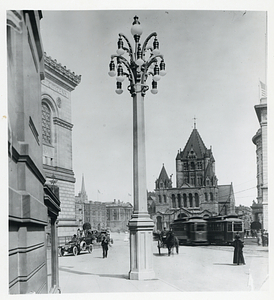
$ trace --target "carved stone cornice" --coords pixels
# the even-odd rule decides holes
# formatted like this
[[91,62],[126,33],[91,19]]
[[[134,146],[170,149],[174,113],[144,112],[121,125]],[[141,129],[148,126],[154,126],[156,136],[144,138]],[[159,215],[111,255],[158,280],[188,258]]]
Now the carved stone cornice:
[[57,117],[54,117],[53,119],[53,123],[60,126],[70,130],[72,130],[73,124],[72,124]]
[[45,69],[48,70],[52,71],[54,75],[55,75],[66,82],[67,83],[72,87],[75,88],[81,81],[81,75],[77,75],[73,72],[66,68],[66,66],[62,66],[60,62],[59,64],[56,59],[52,59],[51,57],[46,55],[46,52],[44,52],[44,61]]

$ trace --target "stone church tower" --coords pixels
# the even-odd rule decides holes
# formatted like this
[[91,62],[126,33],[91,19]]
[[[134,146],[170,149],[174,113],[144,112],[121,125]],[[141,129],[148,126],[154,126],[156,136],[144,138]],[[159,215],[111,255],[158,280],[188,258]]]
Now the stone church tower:
[[169,177],[164,166],[162,168],[159,176],[155,183],[155,195],[148,203],[148,210],[156,225],[155,229],[160,230],[165,226],[168,227],[173,220],[179,217],[190,217],[194,216],[205,217],[219,214],[223,215],[235,213],[235,201],[232,183],[228,185],[218,185],[218,181],[215,172],[215,160],[211,149],[207,149],[194,123],[194,128],[183,150],[179,150],[176,157],[176,187],[172,187],[171,176]]
[[59,197],[61,204],[61,211],[59,215],[58,236],[62,236],[71,235],[75,232],[77,228],[75,212],[75,179],[72,167],[72,131],[73,125],[71,122],[71,93],[81,81],[81,77],[72,72],[50,57],[44,54],[45,78],[42,82],[42,130],[43,152],[43,168],[46,176],[47,182],[55,186],[55,190]]

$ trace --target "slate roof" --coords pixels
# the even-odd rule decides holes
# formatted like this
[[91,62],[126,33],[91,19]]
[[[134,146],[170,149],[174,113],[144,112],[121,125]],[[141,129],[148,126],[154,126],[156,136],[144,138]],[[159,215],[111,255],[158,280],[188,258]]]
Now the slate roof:
[[195,128],[194,128],[187,142],[183,151],[178,153],[176,160],[177,159],[188,159],[188,155],[192,149],[195,152],[197,159],[201,159],[210,154],[211,150],[208,150],[205,145],[197,129]]
[[228,201],[228,199],[229,199],[232,194],[233,196],[233,188],[232,183],[229,185],[218,185],[218,201],[219,203]]
[[165,181],[170,179],[169,178],[168,176],[165,168],[164,165],[163,166],[160,173],[158,180],[163,182],[167,182]]

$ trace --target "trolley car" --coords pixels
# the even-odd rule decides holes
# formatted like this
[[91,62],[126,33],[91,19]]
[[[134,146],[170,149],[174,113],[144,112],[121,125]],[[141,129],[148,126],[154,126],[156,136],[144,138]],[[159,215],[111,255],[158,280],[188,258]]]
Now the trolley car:
[[208,243],[207,236],[207,221],[201,218],[197,217],[192,217],[194,218],[184,219],[179,219],[175,220],[173,224],[171,224],[171,227],[175,235],[178,239],[180,244],[187,244],[191,245],[206,244]]
[[208,236],[207,234],[209,244],[227,245],[231,245],[235,237],[236,233],[239,234],[241,239],[245,238],[244,237],[244,230],[243,221],[236,216],[238,215],[230,215],[226,216],[221,216],[208,218],[207,223],[208,221]]
[[243,240],[244,234],[243,225],[243,221],[236,216],[238,215],[228,215],[226,216],[220,216],[205,218],[198,217],[184,218],[175,220],[171,225],[171,227],[175,235],[178,239],[180,244],[191,245],[204,245],[208,244],[225,245],[230,245],[233,241],[237,232]]

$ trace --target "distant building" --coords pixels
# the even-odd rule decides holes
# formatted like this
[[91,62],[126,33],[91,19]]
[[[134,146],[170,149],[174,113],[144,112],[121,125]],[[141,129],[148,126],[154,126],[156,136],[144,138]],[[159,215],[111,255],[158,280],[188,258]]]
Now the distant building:
[[84,176],[83,174],[82,176],[82,181],[81,190],[75,198],[75,211],[76,223],[79,228],[82,228],[83,224],[86,222],[85,219],[85,204],[89,203],[88,202],[88,197],[85,189]]
[[107,212],[107,228],[110,228],[112,232],[113,231],[123,231],[128,230],[128,223],[131,218],[131,216],[133,212],[133,208],[132,204],[128,202],[126,203],[123,202],[119,200],[114,199],[114,201],[105,203]]
[[260,128],[252,139],[253,142],[256,146],[257,177],[257,202],[253,203],[252,210],[254,218],[254,222],[260,223],[262,229],[269,230],[268,225],[268,168],[267,145],[267,98],[266,85],[260,82],[260,104],[255,105],[255,109],[260,126]]
[[84,214],[85,214],[84,218],[85,222],[87,222],[91,224],[91,229],[100,231],[102,229],[106,229],[107,225],[107,213],[106,204],[98,201],[88,201],[90,202],[84,204],[85,208],[84,209]]
[[63,236],[72,235],[77,228],[75,212],[75,179],[72,164],[72,131],[73,125],[71,122],[71,93],[81,81],[81,76],[75,75],[75,73],[63,66],[55,60],[43,53],[43,59],[45,66],[45,79],[42,81],[41,108],[42,131],[41,142],[43,146],[43,167],[46,177],[48,183],[54,181],[55,188],[58,192],[61,203],[61,211],[58,218],[59,222],[58,227],[58,236]]
[[253,222],[253,218],[252,211],[251,207],[243,206],[244,205],[240,205],[235,207],[235,212],[239,217],[239,218],[243,220],[244,224],[244,228],[245,234],[251,236],[251,223]]
[[203,217],[217,215],[226,215],[235,213],[235,201],[232,183],[227,185],[218,185],[218,181],[215,172],[215,160],[213,156],[212,149],[207,149],[199,134],[194,123],[194,128],[189,138],[183,151],[179,150],[176,159],[176,187],[172,188],[172,175],[168,177],[164,164],[162,167],[160,174],[155,183],[155,188],[154,193],[148,194],[148,210],[155,223],[155,229],[160,230],[164,227],[168,227],[173,220],[179,217],[187,217],[198,216]]

